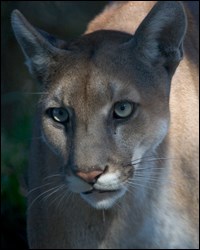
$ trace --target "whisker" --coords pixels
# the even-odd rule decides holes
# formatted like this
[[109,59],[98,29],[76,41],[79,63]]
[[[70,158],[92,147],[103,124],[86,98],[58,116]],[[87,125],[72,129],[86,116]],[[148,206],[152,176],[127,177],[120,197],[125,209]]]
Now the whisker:
[[152,186],[148,186],[140,183],[137,183],[135,179],[133,182],[128,181],[128,184],[133,187],[137,187],[138,185],[138,187],[149,188],[153,190],[155,190],[155,186],[154,189]]
[[[132,161],[128,164],[125,164],[124,167],[128,166],[132,166],[142,163],[146,163],[155,161],[164,160],[171,160],[175,159],[173,160],[178,160],[178,158],[172,157],[154,157],[153,159],[153,154],[152,156],[148,156],[136,159]],[[151,158],[148,160],[144,160],[146,161],[142,160],[146,158]],[[151,166],[149,167],[153,167],[155,166]]]
[[52,184],[54,182],[49,182],[51,183],[47,183],[40,186],[34,188],[30,190],[27,194],[27,197],[29,195],[36,190],[37,190],[45,186]]
[[64,184],[62,185],[60,185],[55,188],[57,189],[53,191],[49,194],[44,197],[43,198],[44,202],[45,201],[53,194],[58,191],[62,188],[64,188],[62,187],[66,185]]
[[[65,192],[63,199],[62,197],[63,204],[62,208],[64,211],[65,213],[65,205],[67,201],[70,201],[68,200],[74,197],[73,194],[74,196],[73,191],[72,193],[69,189],[68,191],[70,192]],[[60,203],[61,205],[61,202]]]
[[[120,204],[119,205],[120,201],[119,199],[114,205],[115,206],[119,208],[119,210],[122,210],[122,208]],[[130,191],[130,189],[129,191],[127,187],[127,191],[131,192]]]
[[[147,182],[155,184],[153,183],[157,183],[161,181],[169,181],[169,180],[157,178],[159,179],[157,179],[145,178],[145,184]],[[137,176],[135,179],[135,180],[142,181],[144,180],[144,177]]]
[[152,156],[147,156],[139,158],[133,160],[132,162],[137,161],[143,159],[155,157],[154,155],[150,155]]
[[134,163],[132,163],[132,165],[136,165],[141,163],[145,163],[157,161],[162,160],[166,160],[177,159],[175,158],[154,158],[156,159],[151,159],[147,161],[141,161]]
[[[162,167],[148,166],[144,167],[140,167],[136,169],[135,170],[135,174],[137,172],[142,173],[146,173],[147,171],[154,170],[154,171],[159,170],[163,170],[166,168]],[[157,174],[161,172],[159,171],[160,172],[155,172],[153,173],[157,173]]]
[[58,188],[59,186],[55,187],[54,187],[46,191],[45,191],[39,195],[33,200],[28,208],[29,211],[33,205],[39,198],[52,190],[54,190]]
[[68,194],[66,193],[67,196],[66,199],[67,197],[66,201],[70,199],[72,196],[73,198],[73,192],[70,191]]
[[130,190],[130,188],[131,184],[130,187],[128,182],[127,185],[128,183],[127,190],[125,190],[131,194],[133,194],[133,190]]
[[[147,176],[147,174],[151,175],[152,176],[158,177],[162,177],[162,172],[159,171],[154,171],[156,170],[158,169],[146,168],[148,169],[141,169],[143,170],[136,169],[136,171],[135,171],[133,176]],[[158,170],[163,170],[162,168]],[[151,170],[155,170],[153,171]]]
[[147,176],[147,177],[144,175],[135,175],[135,179],[132,179],[133,181],[137,180],[139,181],[143,181],[145,177],[145,182],[148,182],[153,184],[156,183],[161,182],[166,183],[170,183],[168,184],[179,186],[181,187],[181,185],[176,182],[173,181],[173,180],[165,178],[166,177],[158,176],[154,176],[156,175],[151,176]]
[[[50,207],[55,201],[56,203],[56,199],[57,200],[61,197],[63,196],[63,192],[62,191],[60,195],[59,193],[59,195],[55,197],[56,198],[52,200],[49,204]],[[56,189],[56,192],[60,190],[64,189],[64,186],[66,185],[61,186],[57,191]],[[55,194],[55,191],[50,195],[51,196],[54,192]],[[48,196],[47,199],[49,198]]]
[[[59,203],[57,204],[56,209],[58,209],[64,198],[67,196],[68,199],[67,192],[62,191],[64,192],[61,194],[63,194],[60,199]],[[70,192],[69,195],[70,197]]]

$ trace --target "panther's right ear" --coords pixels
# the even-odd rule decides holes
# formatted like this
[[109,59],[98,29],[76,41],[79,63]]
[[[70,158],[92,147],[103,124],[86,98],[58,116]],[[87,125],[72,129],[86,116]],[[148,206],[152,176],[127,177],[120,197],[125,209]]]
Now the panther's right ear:
[[176,68],[183,57],[183,42],[185,37],[187,26],[187,20],[185,12],[182,3],[178,1],[158,1],[147,15],[139,26],[134,35],[134,38],[130,41],[130,45],[134,47],[140,57],[145,59],[145,61],[151,63],[151,65],[155,65],[160,64],[166,69],[171,77],[174,73]]
[[18,10],[14,10],[11,15],[11,21],[14,32],[17,40],[21,47],[26,59],[26,63],[30,71],[37,79],[41,81],[45,81],[48,76],[50,70],[56,63],[56,59],[59,54],[64,51],[66,51],[62,49],[65,47],[65,42],[56,38],[48,33],[33,27]]

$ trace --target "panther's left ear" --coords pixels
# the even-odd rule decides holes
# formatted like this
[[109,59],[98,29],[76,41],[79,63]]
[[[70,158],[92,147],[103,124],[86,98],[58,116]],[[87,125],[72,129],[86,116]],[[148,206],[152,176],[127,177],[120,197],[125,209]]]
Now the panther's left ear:
[[26,64],[31,74],[35,76],[41,83],[45,82],[56,67],[57,63],[57,59],[59,55],[67,53],[65,47],[67,42],[58,39],[52,35],[51,35],[46,32],[36,28],[31,25],[26,19],[18,10],[13,10],[11,17],[11,22],[15,35],[20,46],[25,56],[26,60]]
[[161,63],[167,70],[172,76],[175,70],[183,56],[183,42],[186,31],[187,23],[186,16],[183,7],[181,3],[177,1],[158,1],[143,21],[136,31],[133,39],[134,47],[140,55],[148,61],[153,64]]

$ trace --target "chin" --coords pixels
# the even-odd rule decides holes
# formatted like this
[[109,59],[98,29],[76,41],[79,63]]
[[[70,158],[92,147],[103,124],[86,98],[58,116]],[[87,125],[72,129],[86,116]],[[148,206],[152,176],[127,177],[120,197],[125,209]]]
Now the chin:
[[80,193],[81,197],[93,207],[100,210],[103,209],[109,209],[113,207],[113,206],[117,201],[120,198],[125,194],[126,190],[125,188],[123,188],[113,191],[104,191],[96,190],[89,193]]

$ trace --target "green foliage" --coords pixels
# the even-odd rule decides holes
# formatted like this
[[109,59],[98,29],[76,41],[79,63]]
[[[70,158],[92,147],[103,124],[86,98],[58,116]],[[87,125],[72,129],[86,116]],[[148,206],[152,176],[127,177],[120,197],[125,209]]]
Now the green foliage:
[[[22,116],[18,117],[15,128],[11,129],[9,132],[5,131],[2,132],[2,139],[1,165],[2,169],[1,180],[1,197],[3,204],[8,204],[12,207],[17,207],[22,214],[25,210],[25,191],[23,186],[24,178],[24,174],[27,168],[28,162],[27,156],[28,156],[29,141],[30,133],[30,119],[26,113]],[[3,205],[2,209],[6,208]]]
[[[29,104],[34,100],[26,100],[27,98],[21,95],[21,100],[18,100],[17,105],[15,105],[15,111],[13,114],[13,123],[9,126],[3,126],[1,134],[1,189],[2,213],[5,214],[9,213],[9,210],[12,214],[12,210],[18,211],[18,215],[24,216],[26,209],[26,200],[25,196],[26,192],[25,182],[26,182],[26,173],[28,165],[28,158],[31,134],[31,122],[33,110],[33,105]],[[29,109],[26,108],[25,101],[28,103]],[[14,103],[16,98],[14,98],[13,101]],[[17,93],[15,95],[19,96]]]

